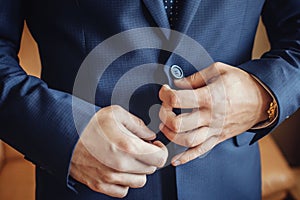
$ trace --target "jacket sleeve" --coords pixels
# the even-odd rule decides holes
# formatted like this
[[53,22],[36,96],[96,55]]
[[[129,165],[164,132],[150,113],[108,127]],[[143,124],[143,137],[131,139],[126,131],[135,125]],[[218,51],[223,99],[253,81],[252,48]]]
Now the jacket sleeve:
[[260,79],[273,93],[277,101],[279,109],[278,120],[274,126],[257,131],[251,143],[256,141],[268,133],[298,109],[300,105],[300,8],[300,0],[266,0],[265,4],[262,11],[262,18],[266,27],[271,46],[270,51],[266,52],[260,59],[249,61],[239,66],[239,67]]
[[[21,0],[0,0],[0,101],[0,138],[19,151],[24,154],[27,159],[31,161],[38,167],[44,169],[58,179],[64,184],[68,184],[68,175],[69,165],[73,150],[81,132],[85,127],[94,113],[88,113],[87,110],[95,109],[93,105],[79,99],[72,104],[72,95],[48,88],[46,83],[35,77],[27,75],[18,64],[18,56],[19,46],[24,20]],[[75,126],[72,110],[76,110],[77,116],[79,123]]]

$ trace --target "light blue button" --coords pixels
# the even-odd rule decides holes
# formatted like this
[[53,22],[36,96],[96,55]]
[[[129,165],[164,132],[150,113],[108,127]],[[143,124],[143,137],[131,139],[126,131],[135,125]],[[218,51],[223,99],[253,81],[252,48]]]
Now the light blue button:
[[184,75],[183,71],[181,67],[177,65],[172,65],[170,69],[170,72],[173,77],[173,78],[178,79],[180,79],[184,77]]

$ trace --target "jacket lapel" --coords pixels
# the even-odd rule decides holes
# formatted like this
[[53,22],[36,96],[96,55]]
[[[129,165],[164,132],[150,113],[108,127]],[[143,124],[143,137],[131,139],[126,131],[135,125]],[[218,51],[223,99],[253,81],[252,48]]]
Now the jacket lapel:
[[163,0],[143,0],[144,3],[146,7],[149,11],[154,20],[158,26],[159,27],[164,28],[168,28],[169,30],[170,26],[168,20],[168,18],[164,8],[164,5]]
[[[166,39],[169,40],[173,47],[175,49],[181,40],[181,34],[171,34],[171,32],[165,29],[170,29],[170,26],[167,14],[164,8],[164,4],[163,0],[143,0],[144,3],[146,7],[149,11],[154,20],[158,26],[158,27],[165,28],[162,32]],[[180,14],[178,18],[177,24],[175,26],[175,30],[185,35],[198,9],[199,5],[202,0],[190,0],[186,1],[184,0],[180,0],[178,1],[182,1],[182,6],[180,9]],[[169,59],[171,59],[170,56]]]
[[[183,4],[179,11],[180,13],[178,19],[177,25],[175,26],[175,30],[176,30],[184,34],[186,33],[197,11],[200,3],[203,0],[190,0],[186,1],[180,0],[183,1]],[[161,1],[163,0],[159,0]]]
[[[184,34],[186,33],[198,9],[199,5],[202,0],[187,0],[189,1],[179,0],[184,2],[180,9],[180,13],[177,24],[174,29]],[[146,7],[149,11],[154,20],[158,26],[159,27],[163,28],[170,29],[170,25],[168,19],[164,6],[163,0],[143,0],[144,3]],[[170,37],[168,33],[169,32],[163,31],[164,35],[168,38]]]
[[[182,8],[180,8],[180,15],[176,26],[176,30],[182,33],[186,33],[198,9],[199,5],[202,0],[190,0],[186,1],[180,0],[184,2],[183,3]],[[169,29],[170,27],[167,15],[165,10],[163,0],[143,0],[143,2],[158,26],[158,27],[165,28]]]
[[[182,39],[182,36],[186,34],[191,23],[199,7],[199,5],[202,0],[188,0],[190,1],[186,1],[182,2],[182,5],[179,11],[180,12],[177,23],[176,23],[174,28],[175,32],[172,32],[169,38],[170,44],[172,44],[173,49],[175,50],[180,43]],[[169,60],[172,59],[172,54],[170,58],[169,56]],[[180,34],[176,33],[177,30]]]

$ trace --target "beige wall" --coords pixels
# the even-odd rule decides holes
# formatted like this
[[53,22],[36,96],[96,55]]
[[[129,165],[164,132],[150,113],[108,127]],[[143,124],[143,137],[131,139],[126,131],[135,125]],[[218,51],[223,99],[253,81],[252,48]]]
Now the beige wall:
[[40,75],[41,70],[41,66],[39,57],[38,48],[29,31],[27,28],[26,24],[23,32],[21,44],[20,53],[19,51],[20,64],[23,68],[28,74],[33,75],[39,77]]
[[260,22],[258,27],[255,39],[255,41],[253,49],[253,56],[252,56],[254,59],[259,58],[262,54],[270,49],[270,47],[267,36],[266,31],[262,23]]

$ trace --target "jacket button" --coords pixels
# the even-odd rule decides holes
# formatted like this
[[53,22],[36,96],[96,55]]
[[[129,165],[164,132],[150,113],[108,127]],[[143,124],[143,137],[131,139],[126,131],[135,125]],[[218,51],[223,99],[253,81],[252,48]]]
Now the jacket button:
[[170,72],[174,79],[180,79],[184,77],[184,75],[183,71],[181,67],[177,65],[172,65],[170,69]]

